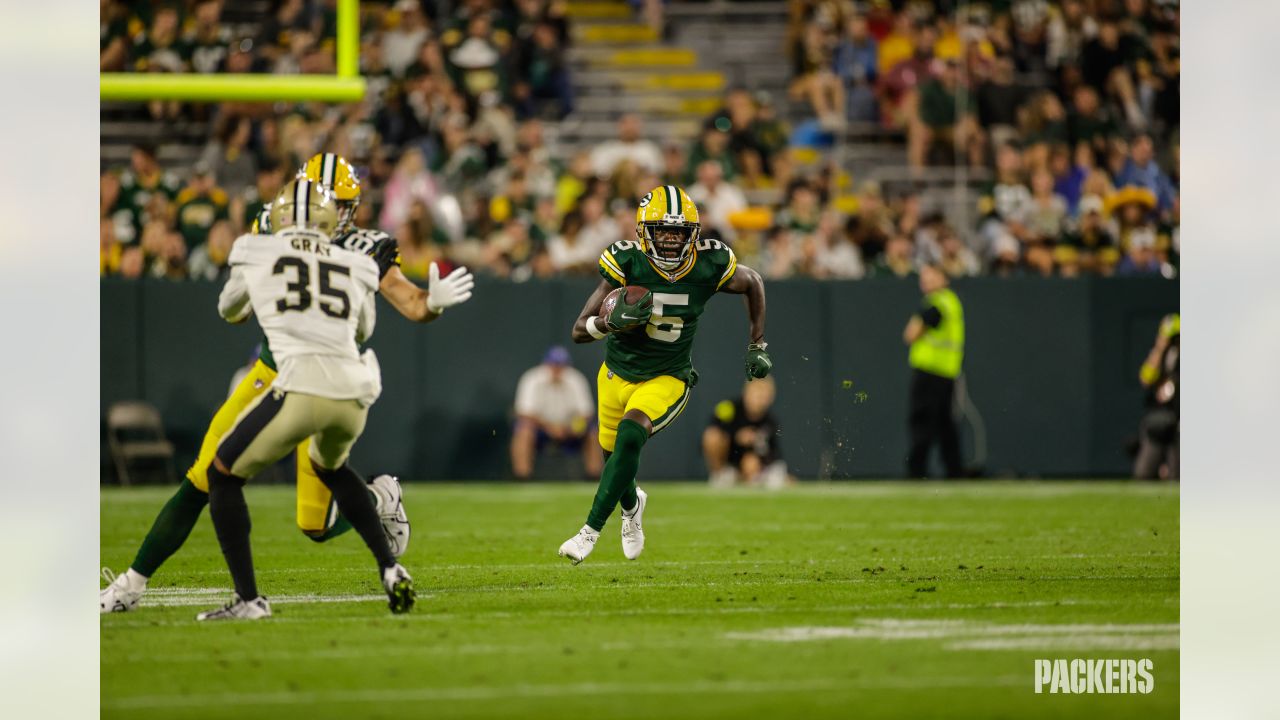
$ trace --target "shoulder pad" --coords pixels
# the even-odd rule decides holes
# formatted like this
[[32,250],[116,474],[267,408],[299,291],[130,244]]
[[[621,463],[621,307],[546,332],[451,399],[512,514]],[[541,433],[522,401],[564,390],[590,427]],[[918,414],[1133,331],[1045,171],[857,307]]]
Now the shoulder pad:
[[628,276],[632,273],[633,261],[643,255],[636,240],[622,240],[614,243],[602,252],[599,262],[599,272],[606,280],[621,286],[626,285]]

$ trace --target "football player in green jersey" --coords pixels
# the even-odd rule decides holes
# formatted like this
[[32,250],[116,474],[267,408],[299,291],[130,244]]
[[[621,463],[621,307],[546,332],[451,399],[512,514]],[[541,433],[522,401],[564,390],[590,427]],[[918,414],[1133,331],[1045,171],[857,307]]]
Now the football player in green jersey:
[[[587,301],[571,332],[577,344],[606,339],[605,358],[597,377],[599,440],[607,459],[594,501],[583,529],[560,546],[559,555],[579,564],[592,552],[605,523],[617,504],[622,504],[622,545],[625,558],[636,559],[645,547],[641,520],[648,496],[635,483],[642,448],[650,436],[666,428],[683,411],[697,376],[692,366],[691,351],[700,316],[709,298],[720,292],[746,295],[750,329],[744,368],[748,379],[767,377],[772,366],[764,341],[765,297],[763,282],[756,271],[738,264],[732,249],[718,240],[700,238],[699,210],[682,189],[668,185],[655,188],[640,201],[636,219],[636,240],[619,241],[604,251],[598,263],[602,281]],[[599,317],[603,301],[615,288],[638,286],[648,290],[640,299],[628,303],[624,291],[605,319]]]

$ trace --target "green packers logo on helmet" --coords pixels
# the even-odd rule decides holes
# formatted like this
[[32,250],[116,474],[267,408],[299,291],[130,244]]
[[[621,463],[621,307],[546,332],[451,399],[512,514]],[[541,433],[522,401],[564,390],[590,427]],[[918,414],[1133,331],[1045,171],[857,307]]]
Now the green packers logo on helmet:
[[674,185],[666,185],[655,188],[640,201],[636,217],[637,238],[643,250],[656,267],[669,272],[677,270],[689,257],[700,234],[699,212],[695,204],[682,189]]

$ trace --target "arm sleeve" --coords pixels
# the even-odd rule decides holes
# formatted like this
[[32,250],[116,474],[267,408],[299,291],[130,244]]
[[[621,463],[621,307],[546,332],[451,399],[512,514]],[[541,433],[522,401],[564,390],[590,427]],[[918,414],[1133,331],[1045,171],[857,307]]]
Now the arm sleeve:
[[218,306],[219,313],[227,322],[238,323],[247,318],[252,312],[247,282],[244,277],[242,266],[232,265],[230,276],[219,297]]
[[941,323],[942,317],[940,311],[934,306],[930,305],[923,308],[919,314],[923,322],[927,327],[936,328]]
[[625,273],[621,266],[616,260],[614,255],[607,249],[601,254],[598,265],[598,270],[601,276],[610,284],[616,287],[622,287],[626,285],[626,280]]
[[378,276],[380,280],[393,267],[399,267],[402,262],[397,240],[393,237],[385,236],[378,245],[373,255],[378,267]]

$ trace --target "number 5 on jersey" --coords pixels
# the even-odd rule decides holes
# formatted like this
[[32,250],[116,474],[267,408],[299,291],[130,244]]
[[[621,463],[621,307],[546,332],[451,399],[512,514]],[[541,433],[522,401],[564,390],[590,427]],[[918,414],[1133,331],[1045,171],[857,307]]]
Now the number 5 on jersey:
[[666,342],[674,342],[680,337],[683,326],[683,320],[679,317],[663,315],[665,306],[687,306],[689,302],[689,294],[655,293],[653,295],[653,313],[645,330],[648,336],[653,339]]

